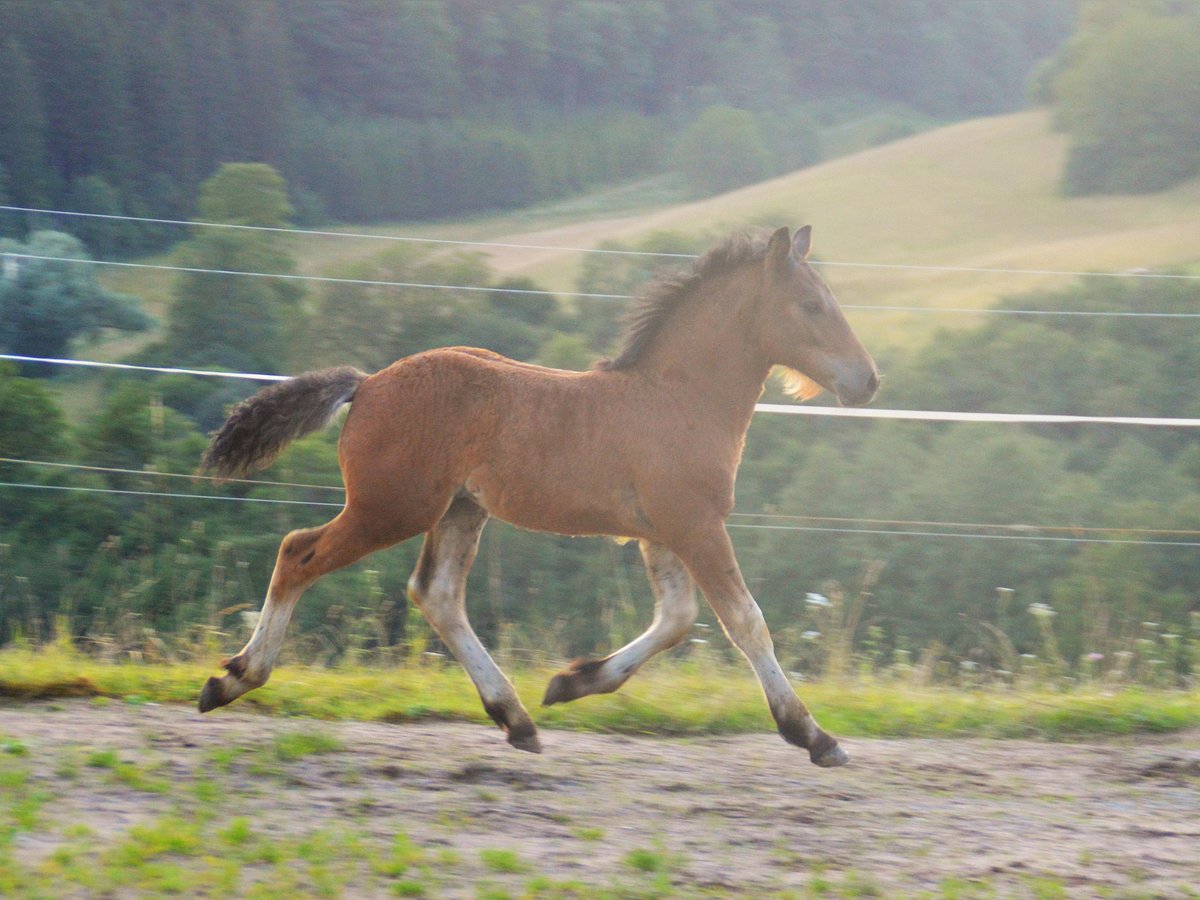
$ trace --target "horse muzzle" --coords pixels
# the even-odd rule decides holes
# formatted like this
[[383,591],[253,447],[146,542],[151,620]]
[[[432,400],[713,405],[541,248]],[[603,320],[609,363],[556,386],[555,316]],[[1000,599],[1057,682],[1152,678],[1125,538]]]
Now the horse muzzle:
[[855,407],[862,406],[870,402],[876,395],[879,385],[879,373],[873,366],[867,373],[850,377],[839,377],[835,379],[832,387],[840,405],[848,407]]

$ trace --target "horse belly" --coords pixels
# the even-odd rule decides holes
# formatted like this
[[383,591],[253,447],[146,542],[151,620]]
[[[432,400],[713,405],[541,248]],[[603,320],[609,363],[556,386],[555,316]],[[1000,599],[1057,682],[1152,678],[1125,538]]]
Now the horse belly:
[[545,465],[482,465],[471,473],[464,484],[464,489],[492,515],[524,529],[571,535],[615,535],[637,537],[645,530],[640,520],[636,495],[631,484],[623,488],[558,461]]

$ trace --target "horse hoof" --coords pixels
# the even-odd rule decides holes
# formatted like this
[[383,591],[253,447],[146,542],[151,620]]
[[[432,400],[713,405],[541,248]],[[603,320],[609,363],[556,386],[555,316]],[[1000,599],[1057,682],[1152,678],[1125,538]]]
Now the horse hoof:
[[850,760],[849,754],[838,745],[836,744],[819,755],[810,755],[811,761],[818,766],[828,768],[838,767],[847,764]]
[[574,700],[581,696],[576,684],[575,673],[571,672],[565,672],[554,675],[547,688],[542,701],[542,705],[547,706]]
[[515,748],[523,751],[540,754],[542,751],[540,740],[535,730],[522,733],[516,733],[510,732],[508,736],[508,742]]
[[213,709],[226,705],[229,701],[225,697],[221,678],[214,676],[208,679],[201,691],[198,704],[199,712],[205,713]]
[[605,687],[597,683],[599,672],[606,660],[581,658],[575,660],[565,669],[554,676],[549,683],[542,702],[543,706],[572,701],[593,693],[612,691],[614,687]]

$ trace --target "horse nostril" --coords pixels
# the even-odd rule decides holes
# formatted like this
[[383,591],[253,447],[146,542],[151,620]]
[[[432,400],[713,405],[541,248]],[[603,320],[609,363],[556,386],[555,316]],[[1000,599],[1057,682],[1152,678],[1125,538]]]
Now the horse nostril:
[[870,375],[867,382],[867,390],[873,395],[878,390],[879,384],[879,376],[877,372],[873,371]]

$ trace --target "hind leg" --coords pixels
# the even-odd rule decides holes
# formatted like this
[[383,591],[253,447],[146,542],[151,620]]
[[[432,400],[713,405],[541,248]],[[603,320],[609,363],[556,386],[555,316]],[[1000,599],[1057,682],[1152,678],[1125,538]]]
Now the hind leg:
[[324,526],[292,532],[282,541],[264,605],[252,636],[240,652],[222,663],[227,672],[225,676],[209,678],[199,697],[199,710],[203,712],[228,704],[245,693],[266,683],[282,645],[286,629],[296,603],[304,591],[322,576],[352,563],[379,547],[369,539],[369,532],[360,526],[358,517],[347,509]]
[[683,563],[670,551],[658,544],[642,540],[640,547],[656,603],[654,619],[647,631],[633,641],[607,657],[597,660],[585,659],[577,660],[551,680],[543,700],[544,705],[570,701],[586,695],[615,691],[642,665],[654,655],[679,643],[686,637],[697,615],[694,583]]
[[466,616],[465,599],[467,575],[476,555],[480,536],[489,516],[487,512],[467,496],[459,496],[444,516],[427,534],[418,564],[408,583],[409,596],[470,676],[490,717],[507,732],[508,741],[516,748],[540,753],[540,744],[535,726],[512,685],[497,666],[475,634]]

